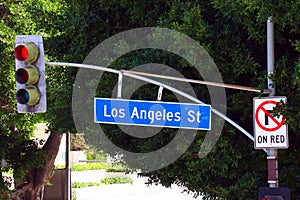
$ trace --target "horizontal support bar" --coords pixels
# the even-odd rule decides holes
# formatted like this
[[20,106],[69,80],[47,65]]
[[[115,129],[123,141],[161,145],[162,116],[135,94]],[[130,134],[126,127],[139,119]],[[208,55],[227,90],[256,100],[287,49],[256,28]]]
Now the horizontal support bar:
[[190,79],[183,78],[177,77],[172,77],[163,75],[153,74],[149,73],[141,72],[126,70],[120,70],[123,72],[139,75],[144,76],[159,78],[165,79],[178,81],[185,82],[200,84],[212,86],[228,88],[233,89],[248,91],[261,93],[264,94],[268,94],[272,93],[272,90],[266,89],[259,89],[251,87],[235,85],[231,84],[227,84],[214,82],[205,81]]

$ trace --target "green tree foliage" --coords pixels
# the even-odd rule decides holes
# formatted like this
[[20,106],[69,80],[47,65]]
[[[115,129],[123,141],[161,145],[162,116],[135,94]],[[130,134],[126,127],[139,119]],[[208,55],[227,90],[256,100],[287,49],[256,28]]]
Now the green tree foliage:
[[[266,21],[272,14],[275,24],[276,72],[273,78],[277,95],[283,95],[288,97],[288,102],[284,110],[289,125],[290,149],[279,151],[279,185],[291,188],[292,198],[296,198],[300,186],[297,182],[299,173],[298,167],[299,137],[297,121],[298,117],[299,52],[298,45],[299,31],[298,27],[299,16],[296,12],[299,8],[299,2],[288,3],[284,1],[248,1],[234,2],[214,1],[206,2],[202,1],[188,6],[183,6],[175,2],[167,17],[162,20],[162,25],[184,32],[196,39],[205,46],[214,59],[222,74],[224,82],[266,88]],[[173,183],[181,184],[187,187],[189,191],[200,192],[208,198],[235,199],[256,199],[258,187],[267,185],[266,176],[266,156],[264,152],[253,149],[253,144],[243,135],[230,126],[226,124],[221,137],[212,152],[206,157],[200,160],[196,156],[199,149],[200,138],[196,139],[194,143],[190,148],[178,161],[164,169],[148,174],[153,179],[149,182],[160,182],[166,185]],[[228,116],[252,133],[252,99],[256,94],[227,90]],[[175,18],[178,14],[182,15],[181,20],[169,21]]]
[[[55,17],[60,17],[52,13],[59,13],[59,2],[46,5],[40,1],[2,1],[0,4],[0,25],[1,29],[0,34],[0,40],[1,54],[0,59],[2,63],[0,75],[1,79],[0,87],[1,87],[0,119],[2,125],[0,129],[1,146],[0,149],[0,160],[3,161],[0,167],[0,198],[9,199],[9,198],[18,199],[23,197],[28,198],[34,198],[33,194],[39,192],[41,187],[48,176],[48,172],[53,166],[45,167],[49,161],[53,162],[55,161],[48,156],[52,153],[50,149],[54,150],[58,148],[49,148],[48,144],[42,149],[38,149],[38,141],[32,139],[33,126],[37,121],[45,120],[41,115],[19,114],[16,111],[15,88],[15,81],[14,74],[15,68],[13,52],[16,35],[27,34],[41,34],[45,38],[59,33],[57,32],[53,33],[56,27],[50,25],[55,23]],[[15,181],[25,180],[29,185],[19,185],[14,192],[7,192],[8,187],[12,184],[11,179],[3,179],[2,174],[12,170]],[[55,137],[59,141],[60,137]]]
[[[279,185],[291,188],[293,199],[297,199],[296,195],[299,190],[299,133],[300,104],[299,87],[300,83],[299,56],[300,47],[299,36],[299,27],[300,17],[298,13],[300,5],[299,1],[260,1],[256,0],[235,2],[214,0],[188,1],[172,0],[136,1],[114,0],[110,1],[96,0],[77,1],[73,0],[34,0],[21,1],[7,0],[0,3],[0,46],[1,52],[0,89],[0,119],[1,123],[0,142],[0,159],[9,160],[9,155],[15,154],[10,148],[16,146],[26,153],[32,146],[29,137],[34,121],[43,119],[48,122],[52,131],[62,132],[67,131],[76,132],[72,118],[72,90],[77,70],[64,67],[47,67],[47,87],[48,109],[47,113],[32,116],[16,114],[15,107],[14,64],[13,51],[15,34],[41,34],[44,39],[47,61],[82,62],[91,50],[103,40],[117,33],[137,27],[154,26],[165,27],[185,33],[201,44],[210,54],[221,72],[224,82],[241,85],[266,88],[266,19],[272,15],[275,25],[276,71],[272,78],[276,87],[276,95],[288,96],[288,101],[283,110],[289,125],[290,149],[279,151]],[[208,199],[256,199],[258,187],[267,186],[267,167],[266,154],[262,151],[254,150],[252,142],[236,129],[226,123],[218,143],[206,157],[199,159],[198,154],[205,133],[200,130],[189,150],[175,162],[163,169],[143,175],[149,176],[149,182],[160,182],[167,187],[174,183],[184,186],[189,191],[204,195]],[[176,56],[164,51],[144,50],[132,52],[118,59],[111,67],[128,69],[149,62],[159,62],[173,67],[188,78],[197,79],[201,78],[190,65]],[[164,129],[154,137],[148,140],[134,138],[122,133],[115,125],[102,126],[108,138],[121,147],[134,152],[147,152],[165,145],[174,137],[174,129]],[[252,120],[252,98],[259,94],[226,89],[228,106],[227,115],[247,130],[253,133]],[[117,77],[106,73],[102,78],[97,95],[109,98]],[[158,88],[148,85],[135,92],[132,98],[154,100]],[[37,157],[32,156],[22,169],[12,165],[17,162],[12,160],[11,165],[1,166],[1,173],[11,168],[23,172],[32,167]],[[210,101],[206,90],[201,86],[193,85],[198,98],[206,102]],[[162,100],[174,102],[174,95],[168,91]],[[85,140],[97,148],[97,136]],[[20,134],[15,134],[13,130],[16,125]],[[0,188],[5,188],[2,180]],[[91,134],[88,130],[85,134]]]
[[[14,45],[14,36],[19,27],[16,24],[17,19],[11,19],[9,16],[16,13],[9,9],[7,3],[0,3],[0,19],[1,17],[0,26],[0,44],[1,54],[0,59],[1,63],[0,78],[0,121],[1,125],[0,130],[0,161],[7,161],[0,164],[0,199],[1,197],[1,193],[7,189],[11,185],[11,181],[3,178],[2,176],[3,172],[7,172],[13,168],[15,180],[23,177],[29,169],[40,166],[39,161],[43,156],[42,152],[37,152],[37,143],[30,139],[34,123],[37,121],[30,115],[18,115],[15,110],[16,101],[14,96],[15,92],[14,77],[14,60],[12,52]],[[16,27],[14,29],[8,28],[14,26]]]

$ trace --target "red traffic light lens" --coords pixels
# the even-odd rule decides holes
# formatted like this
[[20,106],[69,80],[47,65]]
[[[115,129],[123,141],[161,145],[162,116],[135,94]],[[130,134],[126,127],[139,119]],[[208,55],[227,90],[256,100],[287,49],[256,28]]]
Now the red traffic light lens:
[[24,46],[21,51],[22,57],[26,60],[28,57],[28,49]]
[[27,59],[28,55],[28,49],[23,45],[19,45],[15,48],[14,53],[14,54],[17,60],[21,61],[25,61]]
[[21,84],[24,84],[28,82],[29,76],[28,72],[23,68],[21,68],[17,70],[15,74],[16,76],[16,81]]
[[32,42],[30,42],[28,43],[19,45],[15,48],[14,53],[15,56],[17,60],[22,61],[29,62],[27,63],[32,63],[36,61],[38,59],[39,55],[39,50],[37,46],[37,45]]

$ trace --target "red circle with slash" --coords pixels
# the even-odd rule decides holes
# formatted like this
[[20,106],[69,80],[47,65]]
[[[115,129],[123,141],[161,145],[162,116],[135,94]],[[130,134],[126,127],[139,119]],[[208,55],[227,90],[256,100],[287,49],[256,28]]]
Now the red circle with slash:
[[[277,129],[281,128],[285,121],[285,120],[284,116],[281,121],[277,121],[279,120],[275,117],[273,117],[271,113],[262,106],[265,106],[267,104],[272,104],[277,105],[278,102],[271,100],[261,103],[258,107],[257,107],[255,115],[255,119],[259,127],[264,130],[269,132],[279,130]],[[275,121],[276,126],[271,128],[266,127],[259,121],[258,114],[260,111],[264,112],[274,123]]]

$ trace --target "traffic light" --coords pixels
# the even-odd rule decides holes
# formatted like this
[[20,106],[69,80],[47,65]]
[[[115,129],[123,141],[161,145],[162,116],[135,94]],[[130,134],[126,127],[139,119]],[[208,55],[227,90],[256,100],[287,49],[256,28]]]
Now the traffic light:
[[46,112],[46,92],[45,69],[44,51],[43,44],[43,38],[39,35],[18,35],[15,39],[16,46],[14,50],[15,59],[16,65],[16,70],[15,74],[17,91],[16,95],[17,103],[17,111],[20,113],[39,113]]
[[261,200],[290,200],[290,190],[287,188],[279,187],[279,188],[261,187],[260,189],[259,187],[258,196],[259,196],[258,199]]

